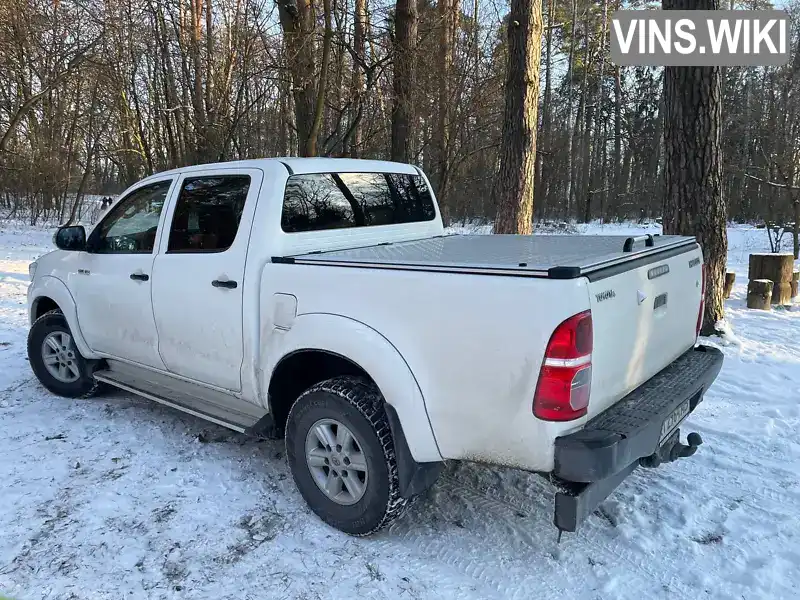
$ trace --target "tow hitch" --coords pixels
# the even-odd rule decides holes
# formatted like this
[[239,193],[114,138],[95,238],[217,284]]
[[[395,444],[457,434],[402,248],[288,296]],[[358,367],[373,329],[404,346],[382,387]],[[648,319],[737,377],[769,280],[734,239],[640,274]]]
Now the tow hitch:
[[706,346],[698,346],[686,352],[664,369],[606,410],[591,418],[582,429],[555,439],[554,470],[548,475],[557,488],[554,505],[554,523],[560,531],[572,532],[639,466],[654,468],[664,463],[694,455],[703,438],[697,433],[688,434],[686,443],[681,443],[679,427],[703,399],[703,395],[718,374],[723,362],[722,351]]
[[700,434],[693,432],[687,435],[687,444],[680,443],[680,430],[676,430],[659,448],[656,452],[649,456],[640,458],[639,463],[642,467],[655,468],[659,466],[663,463],[675,461],[681,458],[686,458],[692,456],[703,442]]
[[554,522],[559,531],[559,541],[563,531],[573,532],[577,530],[578,524],[583,520],[631,473],[639,466],[653,468],[665,463],[692,456],[703,442],[701,436],[696,431],[687,435],[687,444],[680,443],[680,430],[676,430],[668,436],[655,453],[632,461],[628,466],[616,473],[595,481],[586,483],[567,481],[551,475],[549,480],[557,486],[558,491],[555,498],[555,507]]

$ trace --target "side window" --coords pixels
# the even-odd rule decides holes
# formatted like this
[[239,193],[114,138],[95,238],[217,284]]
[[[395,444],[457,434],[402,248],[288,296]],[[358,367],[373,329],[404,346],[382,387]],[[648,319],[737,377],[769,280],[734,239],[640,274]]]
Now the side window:
[[162,211],[172,180],[165,180],[138,188],[116,205],[93,233],[90,243],[93,252],[111,254],[145,254],[153,252],[160,215]]
[[424,179],[416,175],[387,173],[321,173],[290,176],[286,184],[281,224],[283,231],[289,233],[331,229],[400,224],[433,220],[436,215],[433,199]]
[[344,228],[357,226],[356,214],[360,208],[352,197],[346,196],[338,185],[332,174],[310,174],[289,178],[286,186],[282,220],[282,229],[287,232]]
[[169,239],[168,253],[187,253],[220,252],[227,250],[233,243],[237,233],[251,181],[248,175],[221,175],[190,178],[185,179],[175,208]]

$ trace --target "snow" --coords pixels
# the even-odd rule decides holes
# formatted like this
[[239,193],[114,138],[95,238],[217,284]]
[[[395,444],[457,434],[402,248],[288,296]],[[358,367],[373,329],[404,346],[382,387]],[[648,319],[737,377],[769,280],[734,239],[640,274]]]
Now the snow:
[[[725,337],[703,341],[721,347],[727,358],[719,378],[682,430],[700,432],[705,442],[694,457],[651,470],[638,469],[575,534],[566,534],[558,546],[552,520],[553,490],[538,476],[513,470],[464,464],[450,465],[435,487],[389,530],[367,539],[351,538],[321,523],[305,506],[290,477],[281,442],[257,441],[125,393],[112,393],[90,400],[68,400],[51,396],[35,381],[25,358],[27,321],[25,306],[28,262],[49,249],[53,232],[0,223],[0,478],[5,483],[0,502],[0,593],[17,599],[192,598],[236,599],[287,598],[467,599],[508,598],[632,599],[651,598],[796,598],[800,577],[800,310],[794,307],[766,312],[745,309],[748,253],[769,250],[766,231],[737,225],[729,230],[729,266],[737,275],[732,297],[726,304]],[[578,225],[581,233],[658,233],[658,225]]]

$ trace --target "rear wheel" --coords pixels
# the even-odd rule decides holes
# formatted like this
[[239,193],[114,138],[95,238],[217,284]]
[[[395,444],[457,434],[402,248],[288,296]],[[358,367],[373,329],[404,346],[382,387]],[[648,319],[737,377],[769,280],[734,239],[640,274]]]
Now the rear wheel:
[[44,314],[35,321],[30,330],[28,338],[28,358],[34,373],[45,388],[55,394],[66,397],[83,397],[92,395],[99,387],[91,372],[91,364],[83,358],[78,350],[66,321],[60,310],[54,310]]
[[342,376],[314,385],[300,396],[290,411],[286,431],[287,457],[298,489],[310,508],[326,523],[349,534],[366,535],[387,526],[404,512],[407,501],[400,496],[394,445],[381,394],[375,385],[362,378]]

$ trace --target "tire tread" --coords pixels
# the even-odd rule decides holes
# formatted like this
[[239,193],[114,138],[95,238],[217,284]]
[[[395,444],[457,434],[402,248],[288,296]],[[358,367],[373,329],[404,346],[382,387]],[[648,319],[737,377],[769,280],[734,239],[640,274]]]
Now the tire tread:
[[[39,316],[33,323],[29,329],[27,339],[28,348],[30,348],[31,338],[37,326],[38,325],[46,320],[57,316],[69,330],[66,320],[61,309],[56,308],[46,312]],[[102,383],[91,377],[91,387],[82,393],[73,397],[77,399],[86,399],[95,396],[102,387]],[[70,331],[70,335],[75,336]],[[88,363],[89,362],[84,359]]]
[[383,397],[375,384],[362,377],[345,375],[332,378],[313,385],[301,394],[292,406],[288,417],[291,421],[293,411],[300,405],[306,396],[315,393],[324,392],[337,396],[355,408],[371,424],[381,446],[388,473],[389,487],[389,497],[383,516],[373,528],[366,532],[351,534],[360,537],[368,536],[388,526],[404,514],[409,504],[409,499],[403,498],[400,493],[398,470],[392,434],[384,405]]

